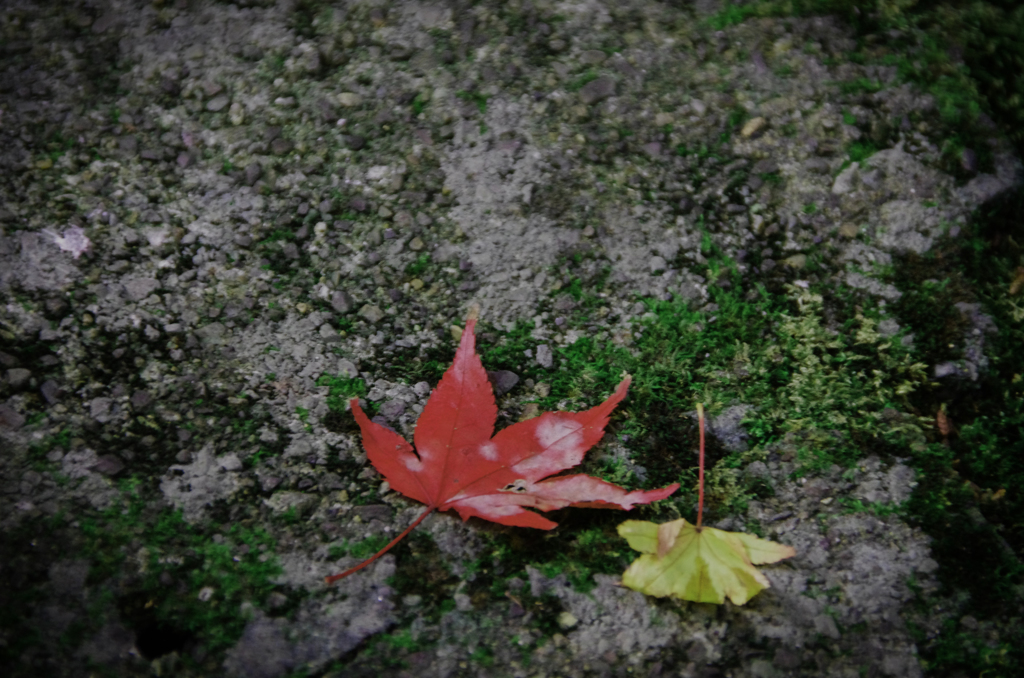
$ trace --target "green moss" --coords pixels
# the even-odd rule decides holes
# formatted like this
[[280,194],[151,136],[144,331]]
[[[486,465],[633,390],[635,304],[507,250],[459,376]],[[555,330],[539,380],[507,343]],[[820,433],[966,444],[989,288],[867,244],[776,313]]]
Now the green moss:
[[868,141],[854,141],[846,148],[851,162],[862,162],[876,153],[878,149],[874,144]]
[[575,77],[566,85],[566,89],[571,92],[577,92],[590,82],[597,79],[599,77],[599,73],[592,69],[588,69],[587,71]]
[[415,260],[406,267],[405,272],[410,276],[416,277],[421,275],[425,271],[426,271],[430,263],[430,255],[427,253],[422,253]]
[[850,94],[873,93],[882,89],[882,84],[878,81],[863,77],[854,80],[840,83],[839,88],[843,94]]
[[[121,483],[121,498],[107,510],[81,520],[81,552],[90,562],[89,582],[98,584],[117,574],[127,564],[126,557],[130,551],[141,566],[141,576],[123,592],[117,603],[128,620],[140,625],[158,623],[169,629],[195,635],[210,651],[219,651],[234,643],[241,634],[247,619],[238,612],[244,601],[259,606],[274,587],[270,580],[282,571],[273,556],[274,541],[264,529],[236,524],[220,530],[221,537],[212,539],[212,530],[184,523],[180,511],[163,511],[155,514],[145,499],[146,489],[141,480],[129,479]],[[166,576],[179,583],[177,587],[169,587],[161,581]]]
[[363,540],[351,543],[346,543],[342,546],[348,554],[357,559],[362,560],[367,559],[382,549],[390,540],[386,535],[374,535]]
[[327,405],[331,410],[341,412],[346,411],[348,401],[352,398],[360,398],[366,395],[367,391],[365,380],[357,377],[333,376],[325,374],[317,379],[317,386],[328,386]]
[[487,102],[488,96],[480,92],[461,90],[456,93],[457,97],[471,102],[475,104],[481,114],[486,113]]

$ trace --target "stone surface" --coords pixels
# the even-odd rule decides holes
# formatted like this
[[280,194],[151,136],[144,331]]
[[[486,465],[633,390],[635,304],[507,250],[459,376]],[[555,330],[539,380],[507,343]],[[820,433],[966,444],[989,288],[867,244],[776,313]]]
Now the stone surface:
[[[480,312],[479,346],[498,400],[497,429],[540,412],[536,400],[556,395],[559,409],[581,409],[603,398],[570,353],[589,344],[603,351],[637,352],[652,309],[700,315],[672,332],[707,332],[722,315],[713,298],[723,290],[768,289],[796,313],[802,291],[825,288],[879,313],[878,336],[907,339],[912,325],[892,311],[902,293],[884,274],[908,255],[929,262],[942,243],[954,242],[971,214],[1021,183],[1021,164],[996,131],[974,138],[950,167],[934,102],[889,65],[848,61],[860,38],[832,17],[750,19],[707,32],[697,20],[725,9],[718,0],[678,3],[583,2],[486,4],[465,13],[445,3],[329,3],[316,11],[296,2],[129,2],[106,9],[68,3],[22,3],[0,29],[0,176],[0,367],[0,541],[30,535],[39,543],[4,564],[4,582],[36,582],[0,637],[36,639],[17,655],[18,675],[175,674],[185,652],[195,675],[386,675],[392,670],[418,675],[920,675],[907,620],[941,630],[948,612],[911,604],[910,579],[932,596],[935,567],[925,536],[898,517],[915,486],[911,447],[880,459],[871,443],[856,442],[863,456],[849,469],[798,466],[822,441],[791,437],[754,447],[742,421],[764,414],[761,403],[719,402],[707,426],[714,448],[740,467],[714,469],[717,493],[752,487],[760,498],[715,519],[730,529],[754,529],[798,549],[798,558],[765,570],[773,585],[743,609],[649,600],[600,573],[575,586],[548,563],[516,571],[504,591],[490,589],[508,565],[496,539],[568,546],[585,508],[569,509],[561,529],[539,536],[432,513],[403,547],[329,588],[323,578],[359,563],[350,553],[389,539],[416,520],[423,507],[401,497],[368,461],[347,404],[360,397],[377,421],[415,443],[416,424],[473,308]],[[243,621],[234,631],[204,624],[178,653],[143,660],[133,600],[217,605]],[[256,561],[279,565],[271,595],[225,594],[186,546],[206,539],[243,558],[240,530],[264,530],[275,542]],[[996,324],[984,306],[963,303],[954,357],[926,368],[947,389],[983,383]],[[766,348],[789,341],[768,332],[719,372],[693,374],[700,384],[751,384],[774,364]],[[646,482],[651,472],[637,464],[649,441],[607,437],[584,463]],[[77,549],[88,520],[110,531],[112,574]],[[153,544],[154,525],[180,509],[182,540]],[[868,415],[910,431],[919,423],[889,409]],[[851,96],[841,85],[864,78],[879,91]],[[880,150],[846,166],[854,141]],[[821,331],[833,337],[844,317],[821,315]],[[390,590],[408,585],[410,573],[427,578],[414,592]],[[974,618],[977,634],[1000,631]],[[229,649],[209,651],[214,636]],[[381,666],[384,646],[396,662]]]

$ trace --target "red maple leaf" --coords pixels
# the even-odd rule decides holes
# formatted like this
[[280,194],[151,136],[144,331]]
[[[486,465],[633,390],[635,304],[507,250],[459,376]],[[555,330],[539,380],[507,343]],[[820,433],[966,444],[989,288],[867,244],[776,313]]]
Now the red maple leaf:
[[473,516],[501,524],[550,530],[557,524],[527,508],[549,511],[570,506],[625,509],[666,498],[679,488],[678,483],[656,490],[630,492],[614,484],[584,474],[550,477],[580,463],[588,450],[601,439],[611,411],[625,396],[631,379],[627,376],[607,400],[584,413],[550,412],[504,429],[492,437],[497,414],[493,391],[475,348],[474,319],[469,319],[453,362],[429,399],[417,423],[414,435],[416,451],[397,433],[368,419],[355,398],[349,402],[361,432],[368,459],[397,491],[428,506],[422,515],[378,553],[356,567],[325,579],[329,584],[367,566],[394,546],[434,510],[456,510],[464,521]]

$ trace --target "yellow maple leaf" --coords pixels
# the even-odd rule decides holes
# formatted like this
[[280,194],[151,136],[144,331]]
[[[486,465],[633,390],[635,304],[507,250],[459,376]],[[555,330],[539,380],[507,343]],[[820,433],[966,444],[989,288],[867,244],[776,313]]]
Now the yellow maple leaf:
[[623,576],[622,583],[628,587],[646,594],[660,597],[673,596],[689,601],[721,604],[727,596],[733,604],[742,605],[771,583],[754,565],[772,563],[794,556],[796,552],[792,547],[761,539],[752,535],[696,526],[680,519],[660,525],[644,521],[626,521],[618,526],[618,533],[627,540],[633,549],[645,554],[632,563]]

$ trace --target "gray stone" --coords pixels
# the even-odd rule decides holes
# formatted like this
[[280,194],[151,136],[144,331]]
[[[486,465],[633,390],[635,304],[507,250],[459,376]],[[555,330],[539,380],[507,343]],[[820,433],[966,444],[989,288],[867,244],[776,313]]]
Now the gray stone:
[[506,370],[499,370],[497,371],[487,371],[488,378],[491,383],[496,397],[499,397],[511,391],[519,381],[519,376],[513,372]]
[[292,151],[295,145],[289,140],[280,137],[275,139],[271,143],[271,154],[278,156],[282,156],[286,155]]
[[207,444],[195,454],[190,463],[179,465],[172,465],[160,483],[161,492],[172,506],[182,510],[184,519],[191,524],[203,520],[206,507],[217,501],[229,498],[240,485],[235,473],[225,471],[225,463],[234,466],[233,461],[224,461],[233,458],[237,463],[238,457],[232,453],[218,459],[213,453],[213,445]]
[[342,138],[347,148],[354,150],[362,150],[366,145],[366,138],[359,135],[343,135]]
[[12,389],[19,390],[27,385],[31,376],[31,371],[24,368],[12,368],[7,370],[7,382]]
[[389,400],[380,405],[379,414],[389,420],[394,420],[401,416],[405,411],[405,404],[399,400]]
[[853,191],[856,187],[859,165],[855,162],[838,174],[832,184],[831,192],[836,195],[844,195]]
[[118,138],[118,153],[124,158],[132,158],[138,154],[138,139],[133,135],[127,135]]
[[[349,577],[334,586],[341,591],[341,599],[305,598],[294,615],[270,619],[258,610],[248,622],[238,643],[227,652],[224,669],[229,678],[281,678],[303,665],[321,669],[359,646],[365,639],[382,632],[394,623],[392,592],[384,580],[395,572],[393,556],[387,555],[357,577]],[[312,562],[303,556],[293,558],[294,564],[285,559],[286,577],[294,581],[290,586],[312,590],[322,586],[324,576],[336,573],[337,565]],[[343,567],[356,564],[353,558],[341,561]]]
[[227,327],[222,323],[218,322],[214,322],[206,325],[195,330],[196,337],[205,345],[214,345],[220,343],[224,338],[227,332]]
[[91,28],[93,32],[99,34],[104,33],[117,24],[119,20],[118,14],[114,12],[107,12],[95,20],[92,24]]
[[59,401],[63,394],[57,382],[51,379],[52,380],[46,380],[40,387],[40,391],[46,401],[50,405],[56,404]]
[[553,355],[550,347],[546,344],[539,344],[536,349],[536,360],[543,368],[551,368],[553,364]]
[[153,399],[150,393],[144,390],[138,390],[133,393],[129,401],[134,410],[143,410],[151,403]]
[[285,620],[264,618],[261,612],[257,617],[249,621],[239,641],[227,654],[224,667],[228,675],[249,678],[278,678],[291,672],[298,662],[294,656],[293,642],[286,636],[284,628]]
[[706,421],[708,432],[715,437],[724,448],[731,452],[742,452],[748,449],[746,440],[748,436],[741,423],[744,417],[755,408],[751,406],[742,404],[727,407],[715,417],[708,417]]
[[133,301],[141,301],[160,288],[160,282],[153,278],[133,278],[124,283],[125,287],[125,292],[128,298]]
[[839,639],[841,635],[833,617],[826,614],[822,614],[814,617],[814,626],[816,631],[822,635],[832,639]]
[[872,279],[853,271],[848,271],[845,277],[845,283],[851,287],[864,290],[874,295],[882,297],[890,301],[898,300],[902,294],[895,286]]
[[0,404],[0,428],[5,428],[13,430],[17,430],[23,426],[25,422],[25,417],[10,406],[5,404]]
[[384,315],[383,311],[378,306],[370,304],[366,304],[359,310],[358,315],[362,317],[369,322],[374,324],[383,319]]
[[826,160],[819,158],[812,158],[805,161],[804,166],[809,172],[820,174],[827,174],[830,168],[829,164]]
[[896,335],[900,330],[899,324],[893,318],[886,318],[879,322],[877,330],[880,336],[889,337]]
[[100,423],[105,423],[110,421],[110,412],[113,402],[111,398],[103,397],[99,397],[91,400],[89,404],[89,412],[91,417]]
[[226,95],[222,94],[217,96],[216,96],[207,102],[206,106],[206,110],[212,112],[218,112],[227,107],[230,103],[230,98]]
[[48,573],[51,586],[58,595],[67,596],[81,596],[89,573],[90,565],[89,561],[85,559],[59,561],[50,566]]
[[918,200],[893,200],[882,205],[880,209],[880,223],[876,233],[879,244],[885,250],[899,252],[913,252],[919,254],[927,252],[940,232],[941,223],[937,213],[925,207]]
[[96,462],[89,469],[106,476],[114,476],[124,469],[124,464],[117,456],[110,454],[99,456]]
[[662,144],[659,142],[649,142],[643,146],[643,150],[646,155],[652,159],[656,159],[662,155]]
[[390,522],[393,518],[394,512],[392,508],[383,504],[369,504],[365,505],[353,507],[352,512],[360,517],[361,521],[368,522],[372,520],[379,520],[383,522]]
[[344,291],[335,291],[331,297],[331,306],[338,314],[348,314],[353,308],[354,302],[350,295]]
[[779,673],[771,661],[763,659],[755,659],[749,664],[748,675],[752,678],[777,678]]
[[263,503],[275,513],[280,514],[290,511],[294,511],[296,515],[301,516],[308,515],[319,503],[319,499],[315,495],[298,492],[288,491],[280,491],[274,493],[269,499],[265,499]]
[[263,175],[263,167],[257,162],[251,162],[244,168],[244,181],[247,186],[253,186]]
[[615,80],[607,76],[602,76],[584,85],[579,91],[578,95],[581,102],[585,105],[590,105],[606,99],[615,94],[616,86]]
[[338,362],[338,370],[340,374],[346,377],[351,378],[357,377],[359,373],[357,366],[351,361],[347,359],[340,359]]

